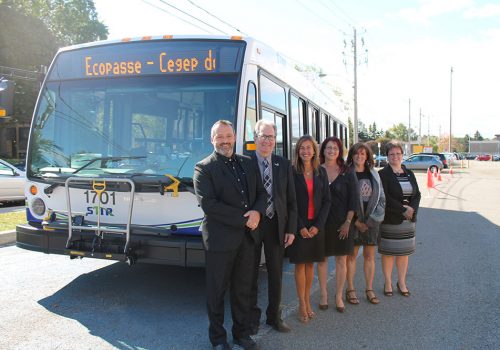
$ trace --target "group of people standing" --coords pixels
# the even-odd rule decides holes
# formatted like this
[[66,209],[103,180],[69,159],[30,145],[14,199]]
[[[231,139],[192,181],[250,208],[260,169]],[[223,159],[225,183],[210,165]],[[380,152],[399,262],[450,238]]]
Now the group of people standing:
[[209,337],[214,349],[231,349],[224,326],[224,299],[226,291],[230,290],[230,303],[233,322],[232,331],[234,343],[246,349],[258,349],[258,345],[250,336],[258,333],[262,311],[257,307],[258,274],[263,246],[268,276],[268,305],[266,311],[266,323],[279,332],[289,332],[290,328],[283,320],[280,313],[283,259],[286,252],[295,267],[295,281],[299,301],[298,318],[300,322],[307,323],[316,316],[311,303],[311,293],[316,263],[320,288],[319,310],[329,309],[327,288],[328,256],[335,256],[336,268],[335,309],[344,313],[344,287],[346,283],[345,300],[351,304],[360,304],[354,283],[359,246],[363,246],[365,290],[367,300],[374,305],[380,302],[373,288],[375,269],[375,247],[381,255],[384,278],[384,295],[393,296],[392,275],[395,260],[398,273],[397,286],[400,295],[411,296],[405,282],[409,255],[415,251],[415,221],[421,195],[414,174],[401,165],[403,150],[399,144],[391,142],[387,145],[388,166],[375,172],[372,152],[363,142],[352,145],[344,162],[342,141],[335,137],[326,138],[319,147],[314,138],[308,135],[301,136],[296,145],[293,162],[274,154],[277,127],[271,121],[261,120],[255,125],[254,136],[256,152],[250,157],[234,154],[235,133],[231,122],[219,120],[212,127],[211,136],[214,152],[196,165],[193,181],[198,201],[205,214],[201,228],[206,255],[207,305],[209,320]]

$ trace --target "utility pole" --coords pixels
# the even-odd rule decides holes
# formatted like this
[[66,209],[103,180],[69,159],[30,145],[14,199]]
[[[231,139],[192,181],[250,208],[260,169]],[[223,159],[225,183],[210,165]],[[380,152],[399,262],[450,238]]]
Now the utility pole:
[[409,99],[409,114],[408,119],[409,117],[408,128],[408,144],[409,150],[411,147],[411,140],[410,136],[411,120],[411,99]]
[[449,147],[448,145],[449,150],[447,151],[452,152],[451,146],[452,142],[452,83],[453,71],[453,67],[451,67],[450,72],[450,120],[449,139]]
[[430,146],[430,116],[427,116],[428,122],[428,127],[427,142],[427,146]]
[[420,107],[419,112],[419,144],[423,143],[422,142],[421,130],[422,118],[422,112]]
[[[353,128],[353,143],[357,143],[359,138],[358,135],[358,99],[357,95],[358,85],[357,78],[358,56],[358,48],[357,31],[355,27],[353,27],[353,38],[351,42],[353,57],[354,68],[353,73],[354,74],[353,79],[353,101],[354,105]],[[363,36],[360,40],[363,50],[360,54],[364,54],[364,63],[368,62],[367,56],[368,50],[364,47],[365,45]],[[347,43],[344,39],[344,48],[347,49]],[[347,60],[348,59],[344,58],[344,63],[347,68]],[[343,54],[345,57],[346,53],[344,50]]]
[[353,144],[356,144],[358,141],[358,117],[357,94],[357,45],[356,28],[354,28],[353,47],[354,52],[353,50],[354,56],[353,54],[354,66],[354,82],[353,86],[354,90],[354,111],[353,132]]

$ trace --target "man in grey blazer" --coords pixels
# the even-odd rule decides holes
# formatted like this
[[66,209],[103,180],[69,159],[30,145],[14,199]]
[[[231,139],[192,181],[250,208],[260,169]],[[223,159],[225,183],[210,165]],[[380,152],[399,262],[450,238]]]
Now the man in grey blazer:
[[214,349],[220,350],[231,349],[224,326],[224,299],[226,291],[230,287],[230,302],[233,321],[232,332],[234,343],[246,349],[258,349],[257,344],[251,339],[248,315],[250,308],[250,295],[253,272],[255,245],[258,239],[258,227],[261,217],[264,213],[267,194],[260,178],[260,174],[249,157],[234,154],[235,134],[230,121],[220,120],[213,125],[211,132],[211,141],[214,146],[214,152],[196,165],[193,179],[196,196],[205,215],[201,227],[206,258],[206,271],[207,305],[209,320],[209,337]]
[[295,237],[297,222],[297,205],[291,162],[280,156],[273,154],[276,142],[276,126],[272,121],[261,120],[256,123],[254,134],[254,139],[257,151],[252,156],[255,166],[260,172],[264,187],[267,193],[266,213],[261,219],[259,227],[259,238],[255,247],[254,276],[252,287],[252,307],[250,315],[251,333],[256,335],[260,323],[261,311],[257,305],[258,285],[258,274],[261,257],[262,246],[263,244],[268,278],[268,306],[266,312],[267,319],[266,323],[279,332],[289,332],[291,328],[281,319],[280,308],[282,285],[282,273],[284,252],[285,248],[293,243]]

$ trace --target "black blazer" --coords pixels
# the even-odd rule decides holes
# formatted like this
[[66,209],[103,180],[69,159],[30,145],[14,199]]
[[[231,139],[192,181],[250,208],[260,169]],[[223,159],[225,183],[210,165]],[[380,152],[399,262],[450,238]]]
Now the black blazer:
[[[313,178],[313,192],[315,213],[313,221],[313,226],[317,227],[319,230],[323,230],[329,213],[330,205],[330,195],[327,172],[321,165],[319,168],[319,174],[314,173]],[[309,228],[305,225],[308,221],[308,203],[309,199],[305,179],[303,175],[298,173],[294,169],[294,177],[297,201],[298,216],[297,221],[297,233],[303,228]]]
[[[401,224],[404,219],[403,213],[405,210],[403,206],[403,193],[398,180],[392,170],[391,165],[386,165],[379,173],[383,186],[386,199],[385,215],[383,223],[386,224]],[[412,221],[416,221],[417,211],[418,211],[421,195],[414,173],[402,165],[402,167],[407,174],[410,182],[413,188],[413,192],[408,203],[414,210]]]
[[[273,200],[275,211],[275,215],[277,215],[280,246],[284,246],[284,233],[290,233],[295,234],[297,229],[297,204],[292,167],[290,161],[274,154],[271,156],[272,164],[272,170],[273,184],[272,188]],[[252,156],[256,169],[260,172],[257,156],[253,152]]]
[[258,230],[250,231],[246,228],[247,218],[243,216],[248,210],[257,210],[263,217],[266,207],[267,193],[263,186],[260,173],[255,167],[250,157],[239,155],[235,155],[245,174],[248,192],[248,201],[241,195],[241,191],[234,176],[226,164],[227,158],[215,152],[195,165],[193,181],[196,195],[201,208],[205,213],[201,227],[205,249],[211,251],[229,251],[237,249],[240,245],[245,234],[251,234],[254,240],[258,240]]

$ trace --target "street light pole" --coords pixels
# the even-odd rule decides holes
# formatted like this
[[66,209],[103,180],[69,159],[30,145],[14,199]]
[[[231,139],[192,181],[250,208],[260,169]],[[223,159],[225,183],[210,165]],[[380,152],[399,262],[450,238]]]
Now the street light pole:
[[358,141],[358,116],[357,93],[357,45],[356,32],[356,28],[354,28],[353,46],[354,54],[354,87],[353,85],[354,93],[354,109],[353,132],[353,144],[356,144]]
[[452,142],[452,83],[453,71],[453,67],[451,67],[450,72],[450,120],[449,139],[449,152],[452,152],[451,146]]

